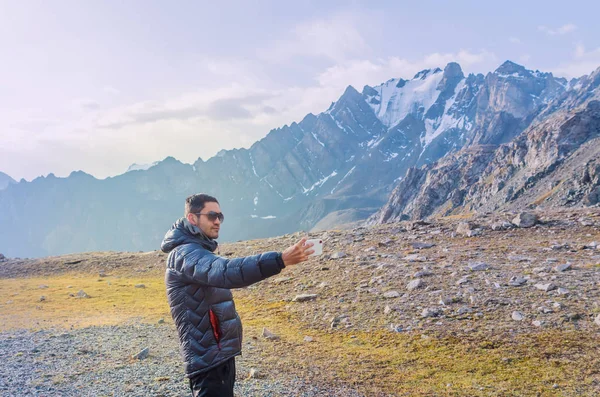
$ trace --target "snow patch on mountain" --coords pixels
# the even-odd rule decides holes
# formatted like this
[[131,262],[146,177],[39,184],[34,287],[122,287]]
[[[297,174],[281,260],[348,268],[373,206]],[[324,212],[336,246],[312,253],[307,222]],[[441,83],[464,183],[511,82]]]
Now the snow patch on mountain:
[[421,138],[422,147],[426,147],[437,137],[444,132],[456,127],[463,128],[465,116],[464,115],[458,118],[455,118],[453,110],[453,106],[459,93],[465,88],[465,78],[458,83],[453,96],[446,100],[443,116],[435,119],[425,119],[425,134]]
[[137,164],[135,163],[130,166],[129,167],[126,172],[135,171],[145,171],[160,163],[157,161],[150,164]]
[[392,79],[379,86],[373,87],[377,94],[367,96],[367,102],[384,125],[390,128],[396,125],[406,117],[409,113],[416,112],[421,108],[423,115],[435,103],[440,93],[438,87],[444,75],[441,70],[437,69],[433,72],[427,71],[420,72],[412,80],[408,81],[400,79]]
[[335,170],[329,175],[324,177],[318,181],[313,184],[310,188],[303,188],[303,193],[306,194],[312,191],[316,188],[321,186],[326,183],[329,179],[337,175],[337,170]]

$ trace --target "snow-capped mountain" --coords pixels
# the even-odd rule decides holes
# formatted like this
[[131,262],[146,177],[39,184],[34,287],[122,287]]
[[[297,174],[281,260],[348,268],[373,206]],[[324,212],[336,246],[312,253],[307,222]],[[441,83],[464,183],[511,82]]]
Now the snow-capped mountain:
[[[600,68],[590,75],[567,82],[563,79],[554,79],[549,75],[513,67],[508,71],[504,71],[490,78],[516,81],[544,79],[548,84],[540,85],[527,96],[515,95],[515,90],[510,91],[521,101],[521,106],[515,106],[516,99],[499,105],[512,115],[519,115],[525,119],[535,117],[525,130],[508,142],[498,145],[466,144],[460,151],[448,154],[438,161],[420,168],[411,168],[402,182],[395,188],[386,204],[370,218],[368,223],[378,223],[463,213],[569,206],[583,206],[600,205],[600,89]],[[524,110],[528,107],[533,110],[529,116]]]
[[[271,236],[299,230],[308,230],[328,214],[339,211],[365,216],[378,210],[387,200],[393,188],[421,167],[430,165],[445,156],[475,145],[500,145],[510,142],[534,123],[566,108],[582,103],[590,94],[583,78],[570,81],[524,67],[507,61],[492,73],[465,75],[458,64],[452,62],[441,69],[422,70],[409,80],[395,78],[376,86],[365,86],[361,93],[351,86],[327,110],[274,130],[249,148],[224,151],[206,161],[199,159],[191,166],[169,157],[149,168],[100,181],[91,177],[39,178],[16,189],[7,188],[0,195],[0,241],[7,244],[6,255],[40,255],[96,249],[154,249],[173,220],[181,215],[184,198],[191,193],[204,192],[217,196],[227,217],[227,223],[222,229],[224,241]],[[19,239],[13,237],[15,228],[20,230],[34,224],[24,207],[28,197],[46,197],[43,210],[57,215],[32,233],[23,229]],[[88,227],[82,232],[78,225],[102,225],[102,227]]]

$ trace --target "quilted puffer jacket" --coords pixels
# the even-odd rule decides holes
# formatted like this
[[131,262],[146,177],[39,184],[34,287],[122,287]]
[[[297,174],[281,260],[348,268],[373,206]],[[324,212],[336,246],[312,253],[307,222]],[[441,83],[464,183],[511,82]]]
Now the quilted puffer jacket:
[[172,316],[177,327],[180,340],[180,348],[185,364],[185,372],[188,378],[205,372],[233,357],[241,354],[242,340],[242,324],[236,310],[230,289],[245,287],[279,273],[284,266],[280,252],[269,252],[258,255],[231,259],[224,258],[213,253],[217,247],[216,241],[210,239],[197,227],[191,224],[185,218],[181,218],[167,232],[161,245],[161,251],[168,253],[165,278],[167,294]]

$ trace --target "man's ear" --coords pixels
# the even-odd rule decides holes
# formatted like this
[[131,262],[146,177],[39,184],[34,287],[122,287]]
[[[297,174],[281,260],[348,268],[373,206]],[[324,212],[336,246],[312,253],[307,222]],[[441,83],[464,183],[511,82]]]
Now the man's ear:
[[194,214],[190,213],[188,213],[186,217],[187,221],[196,226],[197,226],[196,221],[194,218]]

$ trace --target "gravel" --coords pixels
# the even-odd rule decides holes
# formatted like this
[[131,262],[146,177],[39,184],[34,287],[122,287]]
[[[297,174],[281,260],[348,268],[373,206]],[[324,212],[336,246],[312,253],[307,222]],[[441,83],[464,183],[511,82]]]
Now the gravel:
[[[59,396],[63,397],[104,396],[190,396],[188,381],[183,374],[183,366],[179,357],[177,334],[174,327],[166,325],[131,324],[118,326],[92,327],[67,331],[62,330],[28,331],[13,331],[0,333],[0,356],[4,359],[0,369],[0,396]],[[237,396],[363,396],[356,391],[335,386],[317,385],[310,381],[281,374],[267,374],[259,379],[248,379],[251,370],[257,363],[251,351],[236,359],[237,377],[235,392]],[[140,360],[131,357],[145,348],[149,348],[149,356]]]

